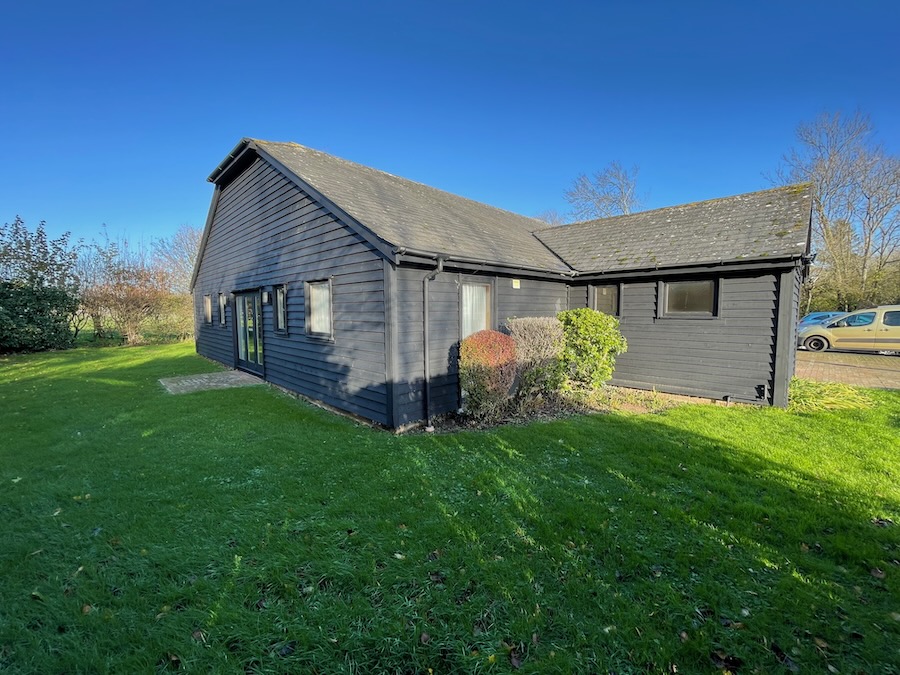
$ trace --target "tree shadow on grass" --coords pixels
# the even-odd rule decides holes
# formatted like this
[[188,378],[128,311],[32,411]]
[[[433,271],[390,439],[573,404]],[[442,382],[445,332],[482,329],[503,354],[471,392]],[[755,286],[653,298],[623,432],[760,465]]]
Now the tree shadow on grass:
[[[355,669],[366,672],[511,670],[553,672],[718,671],[742,662],[749,671],[791,670],[889,671],[897,657],[897,574],[890,560],[900,557],[896,529],[872,523],[875,508],[900,523],[896,492],[888,490],[879,507],[872,495],[851,493],[834,473],[809,471],[767,460],[748,445],[721,441],[660,417],[591,416],[487,432],[399,437],[371,430],[264,390],[203,392],[190,397],[146,396],[153,378],[179,364],[180,357],[152,366],[118,366],[102,359],[87,378],[70,378],[97,407],[79,420],[58,420],[63,435],[86,429],[78,441],[55,440],[70,466],[43,483],[72,515],[70,531],[55,528],[50,499],[39,518],[20,505],[15,536],[28,536],[28,527],[44,529],[14,547],[27,594],[36,588],[46,600],[14,599],[6,636],[18,632],[33,639],[4,638],[0,644],[43,645],[50,663],[76,671],[114,662],[120,670],[152,668],[164,654],[177,654],[187,667],[202,670],[242,666],[262,671]],[[63,654],[78,641],[97,644],[94,662]],[[140,633],[141,647],[100,657]],[[79,618],[82,603],[105,605],[110,619],[100,612]],[[72,495],[95,494],[89,507],[72,507]],[[141,615],[137,627],[123,625],[121,616]],[[80,564],[87,569],[73,585],[70,576]],[[142,384],[131,389],[112,382],[134,380]],[[66,584],[79,586],[70,598],[62,590]],[[65,390],[58,376],[49,392]]]
[[[467,464],[468,484],[453,498],[434,488],[436,504],[463,541],[471,541],[481,563],[473,576],[491,579],[493,596],[528,599],[514,603],[520,607],[539,605],[554,618],[536,624],[577,669],[667,669],[671,662],[689,670],[736,664],[728,656],[765,671],[799,665],[869,670],[875,665],[895,662],[898,631],[888,618],[898,598],[894,568],[885,580],[872,570],[885,570],[900,554],[896,530],[873,525],[871,501],[851,494],[837,481],[764,460],[715,439],[674,428],[651,417],[598,416],[492,433],[449,436],[422,443],[418,464],[424,481],[440,483],[450,461]],[[516,560],[505,581],[489,575],[491,556]],[[900,507],[894,495],[882,505],[897,520]],[[530,650],[549,668],[546,648]],[[468,514],[466,502],[490,502]]]

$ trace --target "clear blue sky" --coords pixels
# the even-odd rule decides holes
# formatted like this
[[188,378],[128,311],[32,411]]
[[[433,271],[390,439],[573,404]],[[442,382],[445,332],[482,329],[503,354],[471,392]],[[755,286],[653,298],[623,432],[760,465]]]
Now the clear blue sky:
[[568,2],[490,1],[462,2],[221,1],[3,2],[0,18],[4,31],[0,67],[2,151],[0,155],[0,223],[21,215],[31,227],[46,219],[51,235],[70,230],[77,237],[97,237],[101,224],[136,241],[168,236],[182,223],[203,226],[212,190],[205,178],[243,136],[299,143],[526,215],[568,208],[562,194],[578,173],[595,171],[613,160],[640,166],[640,186],[650,208],[768,188],[763,172],[773,170],[793,142],[795,127],[825,111],[869,112],[881,139],[892,152],[900,152],[900,3],[895,1],[789,2]]

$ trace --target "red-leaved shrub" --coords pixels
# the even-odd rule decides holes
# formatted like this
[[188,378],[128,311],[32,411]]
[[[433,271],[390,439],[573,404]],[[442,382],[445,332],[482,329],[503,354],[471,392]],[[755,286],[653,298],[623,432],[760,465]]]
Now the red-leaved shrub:
[[498,419],[505,410],[509,397],[509,392],[516,374],[515,341],[509,336],[494,330],[483,330],[470,335],[461,342],[459,360],[459,375],[466,412],[473,417],[484,420]]

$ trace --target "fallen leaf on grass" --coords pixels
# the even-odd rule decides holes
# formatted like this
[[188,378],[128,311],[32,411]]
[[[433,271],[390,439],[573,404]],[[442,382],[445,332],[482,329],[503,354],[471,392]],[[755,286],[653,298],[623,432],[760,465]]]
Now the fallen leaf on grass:
[[823,639],[818,637],[814,637],[814,642],[817,647],[818,648],[823,651],[827,650],[829,647],[828,643]]
[[18,477],[14,479],[13,478],[11,482],[16,483],[20,482],[23,479],[20,477]]
[[431,639],[431,637],[427,632],[423,632],[420,636],[420,641],[423,645],[429,643]]
[[679,635],[680,638],[682,642],[686,642],[689,640],[689,636],[687,632],[685,631],[681,631]]
[[511,666],[515,669],[521,668],[523,662],[522,657],[514,647],[509,653],[509,658]]
[[199,629],[192,632],[192,638],[197,641],[205,645],[207,644],[206,633]]
[[92,612],[94,608],[89,604],[84,604],[81,609],[82,613],[82,614],[86,615]]
[[54,517],[59,515],[62,511],[62,509],[61,508],[57,508],[53,513],[52,516]]
[[716,650],[710,653],[710,657],[715,666],[724,670],[733,671],[738,669],[743,665],[743,661],[741,658],[727,654],[721,650]]
[[43,552],[45,550],[43,549],[39,549],[29,554],[29,558],[31,556],[37,555]]
[[405,555],[401,553],[397,552],[398,553],[394,553],[393,556],[396,559],[401,560],[405,559]]
[[532,636],[532,643],[533,645],[537,645],[539,641],[539,637],[537,633],[533,633]]
[[792,672],[799,672],[799,667],[774,641],[771,646],[771,650],[781,664],[786,668]]
[[32,600],[43,601],[44,601],[44,597],[40,592],[36,590],[32,592],[30,596]]
[[837,668],[830,664],[827,664],[827,668],[830,673],[832,673],[836,674],[840,672]]
[[879,568],[874,568],[869,571],[873,577],[879,579],[884,579],[886,575],[884,571]]
[[169,664],[172,668],[176,670],[180,669],[182,663],[180,657],[175,654],[171,653],[167,653],[160,660],[157,665],[161,667],[161,669],[166,667],[166,664]]
[[896,612],[892,612],[891,615],[892,619],[893,619],[896,621],[900,621],[900,613]]

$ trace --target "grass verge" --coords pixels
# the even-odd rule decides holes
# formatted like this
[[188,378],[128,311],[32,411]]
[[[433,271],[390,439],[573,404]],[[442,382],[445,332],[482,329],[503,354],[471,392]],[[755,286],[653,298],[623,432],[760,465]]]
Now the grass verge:
[[796,413],[773,409],[689,405],[652,415],[604,414],[458,434],[396,436],[347,421],[263,386],[168,396],[158,378],[215,370],[184,344],[135,348],[87,349],[0,359],[0,519],[0,668],[16,672],[506,672],[661,672],[782,671],[898,672],[900,653],[900,393],[869,391],[870,409]]

